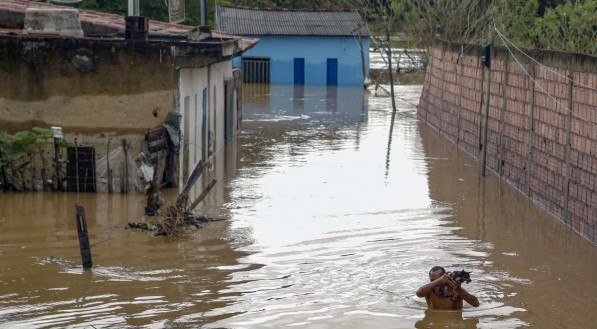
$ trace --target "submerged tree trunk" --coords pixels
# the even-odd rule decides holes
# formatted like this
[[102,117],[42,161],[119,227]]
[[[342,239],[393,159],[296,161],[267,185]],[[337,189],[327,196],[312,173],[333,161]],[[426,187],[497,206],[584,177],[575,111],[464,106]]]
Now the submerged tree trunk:
[[390,82],[390,89],[392,108],[392,112],[396,112],[395,94],[394,87],[393,73],[392,58],[392,52],[390,40],[390,32],[389,27],[386,26],[385,30],[386,34],[387,51],[388,59],[388,71]]

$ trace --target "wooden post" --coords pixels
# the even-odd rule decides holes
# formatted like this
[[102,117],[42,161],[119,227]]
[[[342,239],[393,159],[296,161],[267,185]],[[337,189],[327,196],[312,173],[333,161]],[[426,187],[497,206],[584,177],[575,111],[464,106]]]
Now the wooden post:
[[[486,47],[484,50],[485,56],[485,63],[483,63],[487,73],[487,77],[485,107],[485,114],[483,138],[481,146],[482,148],[482,154],[481,175],[484,176],[486,175],[486,167],[487,147],[489,116],[489,108],[491,97],[491,77],[492,73],[491,66],[492,59],[493,29],[493,20],[489,25],[488,40],[487,47],[489,47],[488,52]],[[481,121],[479,123],[481,126]]]
[[54,180],[53,189],[56,191],[61,191],[63,190],[62,185],[62,169],[60,159],[61,156],[60,151],[60,140],[59,138],[55,138],[53,139],[54,149],[54,155],[55,153],[54,161],[55,169]]
[[[535,83],[529,78],[531,84],[530,105],[530,115],[528,123],[528,130],[527,141],[528,139],[527,152],[528,156],[526,165],[525,166],[525,171],[526,193],[530,198],[531,190],[530,182],[531,176],[531,170],[533,154],[534,134],[534,112],[535,104],[534,106],[535,94]],[[530,75],[534,81],[535,78],[535,67],[533,64],[530,69]]]
[[[440,135],[442,134],[443,118],[443,114],[445,110],[445,97],[444,97],[446,85],[445,83],[446,63],[445,58],[446,50],[446,46],[445,44],[442,51],[442,55],[440,63],[441,63],[441,69],[442,69],[440,85],[440,107],[438,113],[438,121],[437,130]],[[449,140],[449,135],[448,138]]]
[[122,144],[124,155],[124,174],[123,181],[124,181],[123,188],[123,193],[126,194],[128,193],[128,146],[126,140],[122,140]]
[[47,180],[46,161],[44,155],[44,153],[41,147],[39,147],[39,155],[41,159],[41,170],[40,175],[41,173],[42,187],[42,191],[47,191],[47,187],[46,184]]
[[201,175],[207,164],[202,160],[200,160],[195,167],[188,180],[184,184],[182,189],[175,202],[175,207],[180,208],[184,206],[188,200],[188,194],[196,181]]
[[77,193],[81,192],[79,190],[79,167],[78,150],[78,146],[77,139],[76,137],[74,142],[75,144],[75,171],[76,185],[76,189]]
[[107,153],[106,157],[107,159],[107,170],[108,188],[108,193],[113,193],[112,178],[110,164],[110,141],[108,138],[107,149]]
[[463,68],[462,61],[464,60],[464,56],[463,45],[461,45],[461,49],[459,55],[456,68],[456,85],[459,90],[458,98],[457,103],[456,109],[457,113],[456,112],[457,129],[455,142],[457,147],[459,146],[460,134],[460,118],[462,94],[462,79],[463,71],[462,73]]
[[212,179],[212,180],[208,185],[196,199],[194,200],[189,209],[192,211],[207,195],[217,182],[217,180],[216,179]]
[[389,28],[386,24],[385,30],[386,34],[386,39],[388,50],[387,48],[388,62],[388,70],[390,81],[391,96],[391,100],[392,108],[393,112],[396,112],[395,94],[394,81],[393,75],[392,56],[392,52],[390,34]]
[[76,216],[76,224],[78,235],[81,256],[82,260],[82,264],[84,269],[91,269],[93,265],[92,260],[87,226],[85,212],[84,208],[81,204],[77,203],[75,204]]
[[566,117],[566,133],[565,156],[565,164],[564,187],[564,193],[563,220],[567,225],[569,222],[569,197],[570,189],[571,167],[570,161],[571,153],[571,125],[572,121],[573,101],[573,73],[570,71],[569,76],[568,95],[568,110]]
[[500,115],[500,121],[499,125],[500,129],[499,144],[499,148],[498,152],[499,156],[498,161],[498,172],[501,178],[503,177],[504,169],[504,151],[505,149],[504,144],[505,122],[505,113],[507,109],[506,90],[508,82],[509,74],[508,61],[509,63],[509,53],[504,62],[505,67],[502,78],[502,91],[501,95],[502,101],[502,105]]
[[36,170],[35,166],[34,155],[33,151],[32,151],[28,153],[29,159],[31,166],[31,186],[30,186],[32,191],[36,190],[35,181],[36,179],[35,174]]
[[490,95],[491,89],[491,75],[492,71],[490,67],[486,67],[487,74],[486,95],[485,104],[484,123],[483,125],[484,127],[482,145],[482,156],[481,175],[484,176],[486,175],[486,169],[487,147],[488,132],[489,128],[488,126],[489,122],[489,110],[491,94]]
[[188,194],[190,190],[196,181],[200,176],[205,168],[206,164],[203,160],[200,160],[195,167],[189,178],[185,183],[180,194],[182,195],[184,194]]
[[480,152],[482,149],[482,131],[483,125],[482,127],[483,111],[484,98],[483,86],[485,82],[485,77],[486,75],[484,71],[481,77],[481,82],[480,99],[478,116],[479,120],[478,139],[478,145]]
[[120,193],[123,194],[125,189],[125,180],[123,179],[124,175],[124,166],[122,162],[119,165],[118,174],[120,178]]
[[[428,75],[431,75],[434,59],[435,58],[431,55],[432,51],[431,49],[429,52],[429,61],[427,71],[425,74],[425,78],[422,95],[423,95],[425,104],[424,107],[424,121],[428,124],[429,124],[428,119],[428,113],[429,105],[428,107],[429,101],[429,95],[431,87],[430,78],[428,78]],[[417,108],[421,109],[421,105],[419,102],[419,107]]]

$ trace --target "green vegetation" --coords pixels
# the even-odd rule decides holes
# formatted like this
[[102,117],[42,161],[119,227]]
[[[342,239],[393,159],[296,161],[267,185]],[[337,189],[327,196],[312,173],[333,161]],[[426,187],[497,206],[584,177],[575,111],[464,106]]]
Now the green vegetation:
[[412,47],[426,48],[436,36],[450,41],[468,43],[485,43],[487,38],[490,18],[494,20],[498,29],[508,38],[516,44],[523,47],[557,50],[597,55],[597,0],[462,0],[454,1],[416,0],[361,0],[361,7],[369,20],[380,22],[383,29],[397,30],[407,32]]
[[597,0],[557,1],[547,1],[544,7],[540,5],[544,1],[532,0],[517,0],[504,3],[502,7],[495,7],[496,26],[512,41],[519,46],[534,48],[559,50],[597,55],[597,6]]
[[[14,189],[19,191],[35,189],[36,173],[34,156],[39,155],[42,165],[41,172],[42,180],[47,179],[45,167],[46,163],[44,147],[49,146],[52,135],[51,129],[35,127],[28,131],[21,131],[11,135],[0,133],[0,190]],[[71,145],[63,141],[60,145],[62,147],[67,147]]]

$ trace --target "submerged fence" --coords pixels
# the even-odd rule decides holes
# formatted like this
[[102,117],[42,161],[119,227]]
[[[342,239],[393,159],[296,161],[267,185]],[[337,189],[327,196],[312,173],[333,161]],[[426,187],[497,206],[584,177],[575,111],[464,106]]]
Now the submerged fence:
[[[526,195],[535,203],[553,215],[594,244],[597,244],[596,226],[597,216],[597,193],[595,189],[597,177],[597,57],[586,55],[547,51],[518,50],[513,47],[493,47],[491,69],[484,72],[481,56],[481,46],[436,41],[429,53],[429,63],[418,111],[420,117],[467,153],[481,161],[485,152],[487,168]],[[487,144],[483,147],[485,131]],[[489,87],[489,97],[485,96]]]

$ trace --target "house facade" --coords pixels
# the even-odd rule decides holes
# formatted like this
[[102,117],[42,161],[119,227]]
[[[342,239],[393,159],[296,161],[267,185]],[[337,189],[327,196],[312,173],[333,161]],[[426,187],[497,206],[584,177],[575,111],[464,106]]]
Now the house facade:
[[255,83],[333,85],[362,85],[369,74],[369,56],[370,34],[366,24],[356,11],[324,11],[264,10],[218,6],[216,16],[217,29],[236,35],[258,38],[260,43],[234,60],[235,66],[242,67],[244,82]]
[[[93,178],[98,191],[131,192],[139,189],[137,170],[143,160],[154,167],[159,154],[164,152],[170,162],[166,165],[172,186],[180,185],[200,160],[208,160],[228,143],[233,142],[239,127],[239,110],[237,96],[240,83],[232,66],[232,59],[253,45],[255,41],[195,27],[151,21],[147,37],[143,39],[125,39],[125,19],[121,16],[84,10],[80,11],[33,1],[17,0],[0,4],[0,133],[12,134],[37,127],[61,127],[66,140],[93,149],[94,163],[88,179]],[[43,13],[43,17],[75,17],[74,28],[64,33],[54,28],[57,24],[44,24],[53,27],[52,31],[33,31],[27,29],[27,14],[31,7]],[[42,159],[53,159],[55,150],[46,148],[29,155],[37,165],[22,180],[33,186],[42,186],[40,170],[47,173],[54,172]],[[115,150],[123,150],[124,158],[115,159]]]

